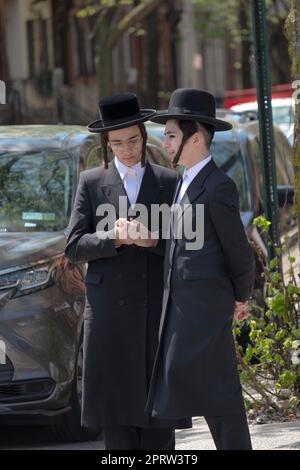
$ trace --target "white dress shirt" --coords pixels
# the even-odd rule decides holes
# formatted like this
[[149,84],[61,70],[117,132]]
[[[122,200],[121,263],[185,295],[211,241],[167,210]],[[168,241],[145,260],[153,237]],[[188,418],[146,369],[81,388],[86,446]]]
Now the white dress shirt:
[[136,203],[143,177],[146,168],[141,166],[141,162],[139,162],[133,166],[129,167],[124,164],[115,156],[114,161],[115,165],[118,171],[129,199],[131,206],[132,206]]
[[193,180],[197,175],[212,158],[210,154],[208,157],[201,161],[196,164],[190,168],[189,169],[185,169],[182,178],[183,179],[178,196],[176,202],[176,203],[180,203],[180,202],[184,196],[189,186]]

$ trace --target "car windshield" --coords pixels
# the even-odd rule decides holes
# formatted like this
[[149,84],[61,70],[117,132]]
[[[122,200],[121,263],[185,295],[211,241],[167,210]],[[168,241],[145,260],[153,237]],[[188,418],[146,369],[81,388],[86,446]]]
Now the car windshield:
[[244,163],[242,158],[239,144],[229,139],[233,137],[228,132],[227,138],[221,138],[215,134],[214,140],[212,144],[211,151],[212,156],[218,167],[224,171],[231,179],[233,179],[238,189],[240,201],[240,211],[245,212],[249,211],[250,205],[249,198],[249,194],[246,176],[247,174]]
[[295,119],[295,117],[294,112],[292,106],[273,106],[272,109],[274,122],[278,125],[283,124],[290,124],[294,123]]
[[67,226],[70,212],[72,193],[72,185],[73,163],[72,158],[64,153],[47,149],[36,152],[7,152],[0,154],[0,231],[12,231],[16,232],[31,231],[61,231]]

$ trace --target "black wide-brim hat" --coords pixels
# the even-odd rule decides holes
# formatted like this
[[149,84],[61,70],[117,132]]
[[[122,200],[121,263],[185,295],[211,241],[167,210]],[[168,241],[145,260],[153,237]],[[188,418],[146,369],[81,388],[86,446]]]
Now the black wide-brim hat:
[[171,96],[168,110],[158,111],[156,115],[150,119],[151,121],[162,124],[164,124],[169,120],[173,119],[180,120],[192,120],[200,123],[207,124],[213,127],[215,131],[224,131],[229,130],[233,127],[229,122],[216,118],[216,105],[214,96],[209,92],[205,90],[186,88],[181,88],[174,91]]
[[87,127],[90,132],[98,133],[121,129],[139,124],[148,120],[156,114],[155,109],[140,109],[136,95],[133,93],[124,93],[101,99],[98,106],[101,119],[91,122]]

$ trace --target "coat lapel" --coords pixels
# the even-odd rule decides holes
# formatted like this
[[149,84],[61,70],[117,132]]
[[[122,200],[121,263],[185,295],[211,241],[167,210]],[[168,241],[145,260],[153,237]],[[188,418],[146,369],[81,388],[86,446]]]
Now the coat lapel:
[[187,190],[188,200],[189,198],[189,202],[191,205],[194,201],[194,200],[198,198],[200,194],[204,192],[205,188],[204,185],[205,181],[210,174],[211,173],[217,168],[215,163],[212,159],[197,175],[189,186]]
[[182,183],[182,177],[180,177],[178,181],[174,195],[173,202],[173,204],[175,204],[180,190]]
[[[189,186],[185,194],[180,203],[183,207],[182,211],[182,215],[186,209],[188,205],[192,204],[205,190],[204,182],[207,178],[217,167],[214,161],[212,159],[197,175]],[[186,205],[186,207],[183,206]]]
[[[119,197],[123,196],[127,198],[127,202],[128,210],[130,207],[130,203],[121,178],[114,162],[111,162],[105,174],[104,181],[102,187],[102,189],[107,199],[116,209],[118,216],[119,214]],[[159,180],[156,176],[150,163],[146,161],[145,171],[140,188],[136,203],[145,205],[150,212],[151,205],[159,202],[159,194],[162,187]]]
[[108,200],[115,208],[118,215],[119,215],[119,197],[122,196],[127,198],[127,202],[128,208],[130,205],[129,200],[121,178],[117,169],[113,161],[109,163],[109,166],[105,173],[104,182],[102,186],[102,189],[105,195]]
[[160,183],[159,179],[156,176],[150,163],[146,162],[145,171],[142,181],[139,193],[137,199],[137,204],[143,204],[149,209],[151,208],[151,204],[159,203],[159,192],[163,187]]

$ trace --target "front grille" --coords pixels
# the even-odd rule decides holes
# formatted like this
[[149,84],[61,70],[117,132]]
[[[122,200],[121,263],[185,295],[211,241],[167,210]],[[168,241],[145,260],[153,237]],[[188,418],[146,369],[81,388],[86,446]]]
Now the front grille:
[[0,403],[14,403],[26,401],[33,401],[47,398],[53,392],[55,385],[53,381],[49,379],[43,380],[20,381],[4,383],[0,383]]

